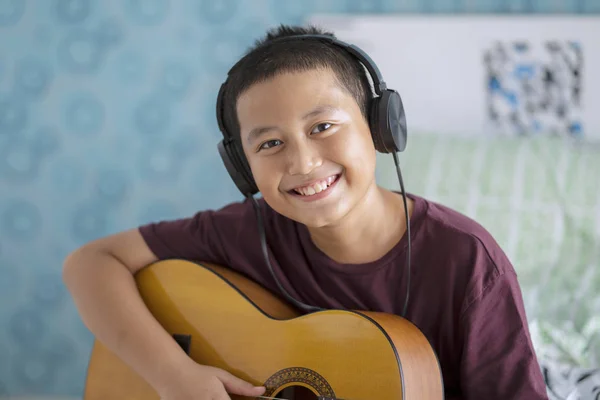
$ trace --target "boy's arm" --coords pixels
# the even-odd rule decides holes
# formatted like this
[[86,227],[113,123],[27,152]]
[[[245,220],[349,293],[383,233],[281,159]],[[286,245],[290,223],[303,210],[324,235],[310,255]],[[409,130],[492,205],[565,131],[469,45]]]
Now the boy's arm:
[[464,399],[511,400],[548,400],[545,384],[530,337],[521,291],[514,270],[510,268],[496,278],[465,310],[461,322],[463,329],[463,350],[461,372],[461,383]]
[[135,283],[134,276],[139,270],[158,260],[173,258],[194,259],[226,264],[226,250],[220,242],[217,226],[223,225],[232,228],[238,219],[237,206],[232,206],[217,216],[211,212],[199,212],[194,217],[149,224],[91,242],[70,254],[65,261],[63,273],[64,279],[84,322],[100,342],[110,349],[152,386],[164,400],[177,400],[203,398],[222,399],[229,398],[228,393],[254,397],[264,393],[265,387],[256,387],[224,370],[198,364],[191,359],[152,315],[144,303]]
[[151,314],[143,302],[135,284],[133,275],[139,270],[157,260],[136,228],[91,242],[70,254],[64,262],[63,279],[71,294],[82,319],[98,340],[117,354],[149,383],[156,388],[166,383],[170,378],[187,361],[187,356]]

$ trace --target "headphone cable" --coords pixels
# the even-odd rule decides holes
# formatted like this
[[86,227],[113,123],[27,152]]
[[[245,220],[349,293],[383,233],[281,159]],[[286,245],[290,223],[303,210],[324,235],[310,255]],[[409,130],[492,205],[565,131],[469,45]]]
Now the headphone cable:
[[411,238],[410,219],[408,211],[406,192],[404,187],[399,160],[397,152],[392,152],[393,156],[397,174],[403,199],[404,208],[405,212],[406,230],[407,242],[407,255],[406,266],[407,274],[406,295],[402,313],[402,317],[405,318],[407,311],[410,293],[411,269]]
[[290,295],[280,283],[271,264],[266,242],[266,237],[262,214],[258,202],[254,196],[250,195],[248,197],[252,200],[257,217],[259,234],[263,256],[274,280],[282,294],[293,304],[300,309],[310,313],[311,312],[322,311],[323,309],[305,304],[297,300]]

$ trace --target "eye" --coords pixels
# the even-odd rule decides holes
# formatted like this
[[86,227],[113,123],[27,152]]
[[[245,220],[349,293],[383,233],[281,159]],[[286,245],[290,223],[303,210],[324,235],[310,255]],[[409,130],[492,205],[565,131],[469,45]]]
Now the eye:
[[280,140],[276,139],[272,140],[267,141],[260,145],[259,150],[268,150],[269,148],[277,146],[281,144],[282,143]]
[[[311,133],[318,133],[328,129],[333,125],[329,123],[321,123],[316,126]],[[319,130],[316,132],[314,131]]]

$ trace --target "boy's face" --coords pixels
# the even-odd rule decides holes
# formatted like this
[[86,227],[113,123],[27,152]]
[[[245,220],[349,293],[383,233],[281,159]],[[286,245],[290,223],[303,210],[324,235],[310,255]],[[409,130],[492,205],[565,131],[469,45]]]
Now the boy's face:
[[369,128],[354,98],[340,87],[333,73],[327,70],[313,70],[306,72],[281,74],[265,82],[255,84],[239,97],[237,108],[242,144],[257,185],[265,201],[277,212],[310,227],[320,227],[336,223],[359,203],[367,193],[375,188],[375,173],[376,155]]

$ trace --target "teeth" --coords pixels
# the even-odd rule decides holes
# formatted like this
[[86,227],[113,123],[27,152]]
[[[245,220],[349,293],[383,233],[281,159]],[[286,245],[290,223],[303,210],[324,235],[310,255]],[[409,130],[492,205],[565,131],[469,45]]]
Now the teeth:
[[316,183],[310,186],[302,187],[303,188],[294,189],[295,192],[301,195],[306,196],[310,196],[321,192],[326,189],[332,184],[336,177],[334,176],[326,178],[328,179]]

